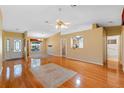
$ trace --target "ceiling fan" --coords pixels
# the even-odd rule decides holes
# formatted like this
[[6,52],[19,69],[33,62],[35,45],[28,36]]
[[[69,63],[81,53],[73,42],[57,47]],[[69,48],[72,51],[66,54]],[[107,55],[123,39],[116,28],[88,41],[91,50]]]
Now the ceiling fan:
[[60,30],[61,29],[66,28],[66,30],[71,23],[67,22],[62,21],[64,20],[58,19],[57,19],[55,23],[56,24],[50,24],[49,21],[44,22],[50,25],[55,26],[55,28]]
[[[53,26],[60,31],[60,30],[64,28],[67,29],[68,27],[71,23],[67,22],[65,22],[61,19],[60,18],[56,20],[55,23],[56,24],[52,24],[48,22],[50,21],[45,21],[45,23],[46,23]],[[62,12],[62,8],[58,8],[58,12],[61,13]],[[73,5],[70,7],[72,7],[77,5]]]

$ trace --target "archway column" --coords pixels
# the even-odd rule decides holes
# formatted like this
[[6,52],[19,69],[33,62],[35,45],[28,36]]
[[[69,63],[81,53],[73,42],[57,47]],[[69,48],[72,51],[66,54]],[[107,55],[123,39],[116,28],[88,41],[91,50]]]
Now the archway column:
[[121,39],[121,57],[123,72],[124,70],[124,26],[122,26]]
[[24,33],[24,58],[27,63],[28,59],[28,55],[27,46],[28,39],[27,36],[28,32],[26,30]]

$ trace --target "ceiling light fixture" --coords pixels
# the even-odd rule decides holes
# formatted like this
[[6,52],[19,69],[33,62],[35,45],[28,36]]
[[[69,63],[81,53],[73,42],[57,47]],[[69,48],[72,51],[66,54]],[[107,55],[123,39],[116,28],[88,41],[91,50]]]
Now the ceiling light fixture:
[[70,24],[71,23],[67,22],[62,21],[64,20],[58,19],[56,21],[56,27],[55,25],[56,29],[68,28],[68,24],[69,26]]
[[17,31],[20,29],[16,28]]
[[77,6],[78,5],[69,5],[73,8]]
[[[64,22],[62,19],[58,18],[55,23],[56,24],[50,24],[49,21],[46,21],[44,22],[50,25],[55,26],[55,28],[59,30],[60,32],[62,28],[68,28],[68,25],[72,24],[68,22]],[[61,12],[62,10],[62,8],[59,8],[58,11]]]
[[58,11],[61,12],[62,10],[62,8],[59,8]]
[[108,23],[113,23],[113,21],[108,21]]

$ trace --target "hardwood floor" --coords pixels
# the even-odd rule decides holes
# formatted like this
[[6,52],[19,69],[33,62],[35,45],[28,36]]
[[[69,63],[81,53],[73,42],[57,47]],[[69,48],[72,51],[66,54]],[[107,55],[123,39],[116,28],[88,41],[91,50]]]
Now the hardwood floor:
[[120,68],[120,64],[119,61],[115,61],[109,60],[107,62],[108,66],[107,64],[108,68],[115,69],[119,69]]
[[[54,63],[66,68],[70,69],[77,72],[77,75],[72,78],[60,86],[60,88],[75,88],[82,87],[87,88],[85,87],[92,88],[102,88],[107,87],[105,88],[120,87],[124,87],[124,72],[120,71],[122,70],[117,70],[109,69],[105,67],[97,65],[87,63],[74,60],[64,58],[60,57],[48,56],[50,57],[45,58],[41,58],[41,65],[47,64],[50,63]],[[0,87],[3,88],[41,88],[43,87],[33,75],[30,71],[29,69],[30,69],[32,64],[32,60],[30,58],[28,62],[26,62],[22,59],[20,60],[15,60],[7,61],[3,63],[3,70],[1,74],[0,75]]]

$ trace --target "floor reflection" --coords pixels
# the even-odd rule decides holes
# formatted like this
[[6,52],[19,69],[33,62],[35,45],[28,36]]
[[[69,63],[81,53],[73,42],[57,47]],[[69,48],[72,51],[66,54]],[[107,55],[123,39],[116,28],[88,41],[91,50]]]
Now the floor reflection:
[[80,86],[81,82],[80,77],[76,79],[76,86]]
[[10,68],[8,66],[6,69],[6,79],[9,79],[10,77]]
[[118,72],[115,70],[111,70],[107,72],[107,77],[108,85],[111,86],[114,84],[118,87],[119,85],[119,72]]
[[16,76],[16,77],[21,75],[22,73],[22,64],[16,64],[18,65],[14,65],[14,76]]
[[31,68],[33,68],[37,67],[41,65],[41,60],[39,59],[31,59]]
[[75,77],[75,87],[80,87],[82,82],[81,77],[79,75]]
[[2,68],[0,68],[0,77],[2,73]]

